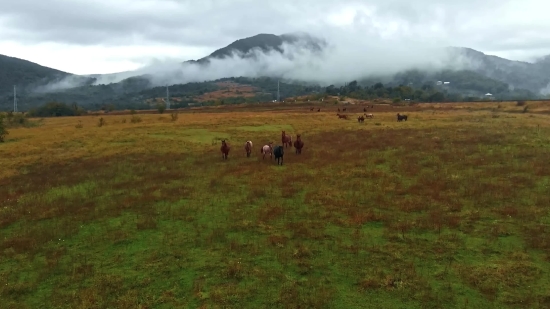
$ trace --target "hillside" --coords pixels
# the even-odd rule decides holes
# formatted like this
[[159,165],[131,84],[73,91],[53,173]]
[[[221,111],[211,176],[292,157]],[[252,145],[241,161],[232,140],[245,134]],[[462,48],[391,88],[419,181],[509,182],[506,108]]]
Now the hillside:
[[469,61],[469,69],[482,75],[508,84],[512,87],[526,89],[537,93],[542,89],[548,87],[550,80],[549,69],[550,71],[550,55],[545,57],[534,63],[518,61],[514,61],[499,57],[485,54],[470,48],[462,48],[454,47],[450,50],[457,56],[461,56],[466,57]]
[[318,38],[302,33],[296,33],[292,34],[284,34],[279,36],[272,34],[260,34],[250,37],[238,40],[225,47],[219,49],[207,56],[197,60],[186,61],[186,63],[196,63],[203,64],[208,63],[210,59],[214,58],[221,59],[232,56],[235,52],[245,58],[252,57],[254,56],[253,51],[258,50],[265,53],[273,50],[281,53],[285,52],[282,47],[284,43],[289,44],[299,44],[313,51],[320,51],[328,44],[322,39]]
[[33,85],[41,85],[53,80],[59,79],[70,75],[72,74],[50,68],[25,60],[13,57],[2,55],[0,55],[0,94],[13,93],[13,86],[17,84],[17,87],[26,88]]
[[[12,92],[14,83],[18,86],[19,109],[26,110],[53,101],[78,104],[91,109],[111,104],[121,107],[148,107],[148,103],[164,97],[166,93],[165,84],[171,85],[170,90],[174,97],[184,103],[203,102],[216,102],[223,98],[224,103],[236,103],[246,101],[269,101],[276,98],[276,80],[248,78],[240,78],[235,87],[254,87],[254,91],[232,91],[218,85],[216,81],[185,83],[176,83],[185,80],[185,66],[191,63],[206,64],[212,59],[222,59],[236,53],[244,58],[253,57],[259,52],[273,51],[284,53],[283,44],[291,44],[303,46],[315,52],[321,52],[328,44],[325,40],[301,33],[279,35],[261,34],[238,40],[213,52],[204,58],[183,62],[182,71],[175,67],[174,72],[149,74],[140,71],[88,76],[80,76],[41,66],[28,61],[0,55],[0,110],[11,109],[13,98]],[[550,93],[550,77],[544,74],[550,70],[550,56],[543,57],[534,63],[515,61],[488,55],[472,49],[459,47],[450,47],[451,54],[458,58],[466,59],[469,67],[459,70],[444,70],[434,73],[429,73],[418,70],[405,71],[393,76],[372,76],[357,81],[361,86],[371,86],[380,82],[389,87],[408,85],[415,89],[421,89],[430,92],[423,97],[428,97],[437,92],[446,93],[453,97],[466,97],[479,98],[489,91],[499,99],[530,99],[540,97],[544,94],[544,89]],[[310,94],[313,87],[322,92],[321,87],[302,81],[285,80],[281,92],[281,98]],[[350,80],[343,80],[332,87],[341,87]],[[437,81],[447,81],[451,83],[444,86],[437,86]],[[199,70],[209,70],[208,65]],[[265,76],[273,79],[277,76]]]

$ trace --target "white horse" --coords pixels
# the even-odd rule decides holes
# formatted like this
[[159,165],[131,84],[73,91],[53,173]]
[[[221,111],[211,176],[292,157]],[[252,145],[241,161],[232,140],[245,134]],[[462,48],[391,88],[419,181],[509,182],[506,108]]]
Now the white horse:
[[373,118],[373,114],[371,113],[367,114],[365,114],[366,118]]
[[250,158],[250,155],[252,151],[253,144],[252,141],[247,141],[244,148],[245,148],[245,150],[248,158],[249,156]]
[[265,145],[261,148],[261,152],[263,155],[263,159],[265,159],[265,155],[268,154],[269,154],[272,159],[273,155],[273,152],[272,143],[268,143],[270,144]]

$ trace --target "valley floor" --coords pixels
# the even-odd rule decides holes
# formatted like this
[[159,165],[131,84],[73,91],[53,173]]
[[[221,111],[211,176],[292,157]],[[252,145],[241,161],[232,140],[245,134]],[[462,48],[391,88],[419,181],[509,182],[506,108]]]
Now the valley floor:
[[[12,129],[0,149],[0,302],[3,308],[496,308],[550,308],[550,164],[550,116],[526,112],[513,106],[488,108],[464,104],[451,109],[437,105],[407,109],[408,122],[396,122],[396,110],[374,111],[374,118],[357,123],[362,107],[350,114],[351,120],[337,119],[335,107],[323,107],[323,112],[296,110],[180,113],[173,122],[170,115],[103,115],[104,126],[98,127],[100,116],[44,119],[38,127]],[[294,137],[299,133],[306,144],[301,155],[288,148],[282,167],[260,156],[260,147],[270,141],[280,144],[282,129]],[[220,139],[227,139],[232,148],[227,161],[221,159]],[[247,158],[243,149],[246,139],[254,142],[252,157]]]

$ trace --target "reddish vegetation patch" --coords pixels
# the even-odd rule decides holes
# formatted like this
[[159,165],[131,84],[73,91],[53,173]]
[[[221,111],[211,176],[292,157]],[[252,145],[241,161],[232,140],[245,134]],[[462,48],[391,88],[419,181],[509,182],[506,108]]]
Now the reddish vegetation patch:
[[206,93],[200,96],[196,97],[196,101],[207,101],[220,99],[232,97],[254,97],[260,90],[254,87],[247,85],[243,85],[231,82],[218,82],[217,85],[223,89],[215,91]]

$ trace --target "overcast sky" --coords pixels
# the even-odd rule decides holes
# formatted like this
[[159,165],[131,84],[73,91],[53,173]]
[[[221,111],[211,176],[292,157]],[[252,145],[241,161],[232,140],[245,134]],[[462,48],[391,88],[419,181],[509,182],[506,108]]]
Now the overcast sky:
[[349,38],[349,45],[356,40],[382,39],[395,43],[411,41],[424,42],[432,44],[470,47],[491,54],[515,60],[528,60],[550,53],[550,20],[547,15],[550,10],[550,2],[546,0],[348,0],[192,0],[23,0],[9,1],[0,1],[0,54],[26,59],[46,66],[77,74],[108,73],[132,70],[157,60],[186,60],[200,58],[236,40],[260,33],[280,34],[300,31],[323,36],[330,41],[332,37]]

